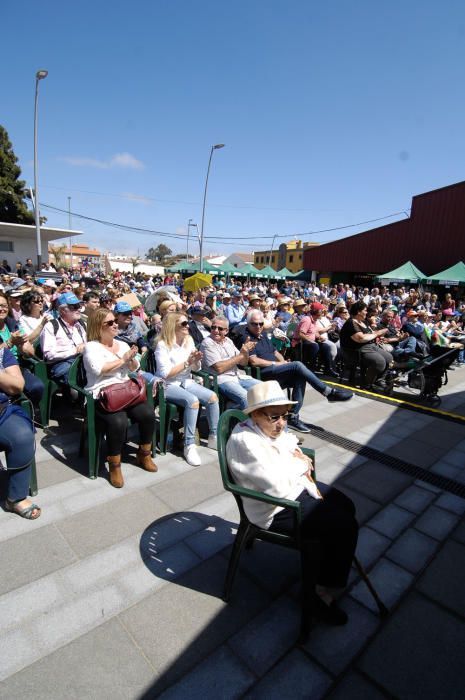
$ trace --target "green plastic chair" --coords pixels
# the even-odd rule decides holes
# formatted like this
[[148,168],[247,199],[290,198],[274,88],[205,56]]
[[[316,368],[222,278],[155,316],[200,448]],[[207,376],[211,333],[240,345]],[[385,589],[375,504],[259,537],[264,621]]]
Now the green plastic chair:
[[[44,391],[38,407],[41,425],[44,429],[50,424],[51,406],[53,397],[59,388],[59,386],[54,380],[50,378],[48,371],[48,366],[44,359],[36,355],[37,356],[22,356],[20,359],[20,366],[29,369],[35,376],[41,380],[44,386]],[[36,352],[40,351],[40,346],[35,342]]]
[[[314,590],[317,582],[319,545],[319,540],[303,542],[300,534],[301,514],[301,502],[279,498],[237,485],[234,481],[228,466],[226,451],[227,442],[235,426],[239,423],[247,420],[248,416],[239,410],[227,410],[220,417],[218,428],[218,452],[223,488],[234,496],[240,513],[240,523],[231,553],[222,596],[225,602],[229,602],[233,583],[243,549],[252,547],[254,538],[300,551],[302,580],[301,619],[299,642],[303,643],[308,637],[314,604],[314,596],[305,595],[306,591]],[[294,519],[294,528],[292,534],[288,535],[268,529],[261,528],[250,522],[245,512],[242,501],[243,497],[291,509]],[[381,616],[387,615],[388,611],[379,598],[360,562],[354,556],[354,562],[359,574],[365,582],[377,605]],[[303,452],[315,462],[315,453],[313,449],[301,448]],[[313,565],[307,567],[308,557],[309,552],[313,559]]]
[[[90,479],[96,479],[99,471],[101,440],[102,442],[103,434],[96,419],[95,400],[91,392],[85,389],[86,380],[82,354],[75,359],[69,371],[69,386],[77,391],[85,400],[85,417],[82,426],[79,453],[80,457],[84,455],[85,442],[87,436],[88,450],[88,466]],[[157,436],[155,426],[152,444],[152,456],[155,456]],[[154,408],[154,402],[151,390],[147,392],[147,400]],[[128,420],[128,426],[132,422]]]

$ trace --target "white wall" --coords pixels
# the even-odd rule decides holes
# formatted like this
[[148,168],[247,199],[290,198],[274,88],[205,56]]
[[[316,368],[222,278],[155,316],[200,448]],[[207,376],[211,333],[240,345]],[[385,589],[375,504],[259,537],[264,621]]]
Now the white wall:
[[[20,239],[12,236],[1,236],[0,241],[13,241],[14,252],[4,252],[0,250],[0,263],[3,259],[7,260],[13,272],[15,270],[16,262],[20,261],[24,264],[27,258],[31,258],[35,265],[37,259],[36,246],[36,241],[35,237],[25,237],[22,235]],[[48,241],[42,241],[42,262],[48,262]]]

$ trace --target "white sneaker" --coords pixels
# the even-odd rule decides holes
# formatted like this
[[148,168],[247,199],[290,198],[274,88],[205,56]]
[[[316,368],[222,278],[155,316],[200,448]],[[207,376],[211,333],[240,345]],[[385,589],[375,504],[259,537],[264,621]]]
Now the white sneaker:
[[184,447],[184,457],[188,464],[192,466],[201,466],[201,460],[199,455],[195,444],[191,444]]
[[210,434],[208,438],[207,447],[213,450],[217,450],[217,435]]

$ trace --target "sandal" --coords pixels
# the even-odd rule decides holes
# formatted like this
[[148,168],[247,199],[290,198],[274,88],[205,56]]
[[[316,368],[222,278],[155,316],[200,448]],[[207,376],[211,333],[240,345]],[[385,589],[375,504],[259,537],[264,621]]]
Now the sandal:
[[[33,503],[27,507],[23,508],[18,507],[17,503],[6,499],[5,504],[5,510],[8,512],[17,514],[21,517],[27,519],[34,520],[41,516],[41,508],[37,505]],[[36,515],[33,515],[34,511],[38,511]]]

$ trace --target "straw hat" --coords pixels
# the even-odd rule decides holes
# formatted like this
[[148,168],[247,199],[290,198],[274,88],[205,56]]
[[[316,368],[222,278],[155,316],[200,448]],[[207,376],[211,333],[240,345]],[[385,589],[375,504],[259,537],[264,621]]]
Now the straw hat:
[[253,411],[270,406],[274,406],[293,405],[297,403],[296,401],[290,401],[278,382],[273,380],[258,383],[251,387],[247,393],[247,408],[243,409],[244,413],[249,414]]

